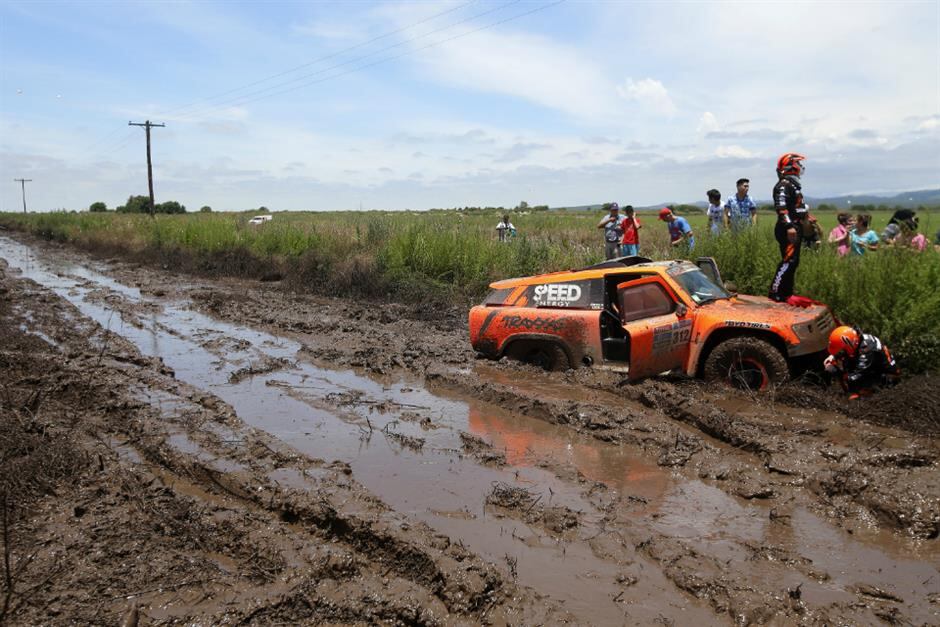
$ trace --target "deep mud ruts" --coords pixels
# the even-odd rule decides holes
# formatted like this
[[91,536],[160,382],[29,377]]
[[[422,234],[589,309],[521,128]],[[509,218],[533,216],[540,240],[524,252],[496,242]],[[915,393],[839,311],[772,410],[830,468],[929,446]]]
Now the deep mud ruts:
[[0,566],[0,624],[654,624],[940,624],[940,461],[938,404],[931,400],[939,378],[927,375],[908,378],[894,389],[850,405],[835,391],[793,384],[755,397],[682,379],[652,379],[633,385],[602,369],[544,373],[519,364],[478,360],[468,346],[463,312],[295,295],[270,282],[196,280],[116,260],[94,260],[74,251],[0,237],[0,530],[5,558]]

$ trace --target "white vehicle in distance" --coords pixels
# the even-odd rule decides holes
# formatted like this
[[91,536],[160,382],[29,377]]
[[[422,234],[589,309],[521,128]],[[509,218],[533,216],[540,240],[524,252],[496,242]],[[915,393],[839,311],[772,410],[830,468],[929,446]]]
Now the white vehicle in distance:
[[260,225],[273,219],[273,215],[261,215],[251,218],[248,222],[249,225]]

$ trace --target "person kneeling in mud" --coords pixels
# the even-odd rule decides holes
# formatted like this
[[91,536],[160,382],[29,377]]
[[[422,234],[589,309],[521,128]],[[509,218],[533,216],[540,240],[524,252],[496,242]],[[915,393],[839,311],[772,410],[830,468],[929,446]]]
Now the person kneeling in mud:
[[894,385],[899,379],[900,371],[889,350],[877,336],[863,333],[858,329],[848,326],[839,326],[830,334],[828,351],[829,355],[824,362],[825,370],[831,377],[838,378],[843,388],[849,395],[850,401],[873,394],[876,388]]

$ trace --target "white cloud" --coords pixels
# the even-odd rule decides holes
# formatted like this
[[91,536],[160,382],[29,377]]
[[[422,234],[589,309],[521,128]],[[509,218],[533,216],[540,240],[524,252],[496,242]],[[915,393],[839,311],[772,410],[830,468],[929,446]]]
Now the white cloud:
[[722,145],[717,147],[714,152],[715,156],[722,158],[750,158],[755,156],[755,153],[739,145],[732,145],[726,146]]
[[705,111],[700,118],[699,123],[696,129],[696,133],[707,133],[719,130],[720,126],[714,114],[709,111]]
[[345,22],[325,21],[321,20],[298,24],[294,24],[291,28],[292,31],[301,35],[334,41],[359,41],[365,39],[367,35],[367,31],[358,26],[353,22]]
[[421,66],[437,81],[469,90],[506,94],[581,118],[589,119],[609,117],[619,113],[611,100],[614,87],[590,58],[576,48],[541,36],[524,33],[486,31],[464,38],[454,40],[420,53],[418,59]]
[[664,85],[658,80],[647,78],[636,81],[628,77],[623,85],[617,86],[617,91],[624,100],[636,102],[650,112],[663,115],[672,115],[676,113],[677,109]]

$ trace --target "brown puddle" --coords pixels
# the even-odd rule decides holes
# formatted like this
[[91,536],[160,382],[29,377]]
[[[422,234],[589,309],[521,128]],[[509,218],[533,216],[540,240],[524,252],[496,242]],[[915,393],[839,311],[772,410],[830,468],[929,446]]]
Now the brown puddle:
[[[596,623],[651,622],[665,618],[681,623],[713,622],[716,616],[706,602],[678,591],[654,560],[637,550],[634,541],[648,536],[691,542],[715,558],[739,565],[748,576],[780,591],[803,584],[804,601],[820,605],[854,600],[853,586],[864,580],[909,600],[907,611],[925,621],[937,613],[922,601],[940,582],[935,566],[940,555],[935,543],[909,542],[887,533],[850,535],[805,510],[796,508],[787,527],[769,522],[769,505],[734,498],[714,486],[660,466],[639,447],[611,444],[471,398],[430,392],[419,380],[401,379],[378,381],[349,370],[330,370],[303,360],[302,346],[293,340],[221,322],[191,311],[186,303],[162,303],[138,325],[129,323],[88,292],[104,288],[135,303],[146,299],[136,289],[124,287],[86,268],[56,268],[27,258],[26,248],[1,239],[3,255],[26,275],[68,299],[84,313],[134,343],[144,355],[161,358],[178,379],[218,397],[234,408],[239,418],[312,458],[349,462],[356,480],[394,509],[426,523],[490,561],[503,565],[511,577],[565,604],[565,608]],[[781,569],[754,560],[747,546],[779,545],[809,561],[823,577],[792,569],[781,581]],[[462,450],[461,431],[476,435],[505,456],[505,466],[484,464]],[[529,499],[517,508],[488,505],[486,500],[502,485]],[[305,474],[282,467],[270,476],[280,484],[307,490]],[[492,372],[494,382],[542,391],[543,382]],[[174,432],[167,443],[181,451],[201,456],[201,448],[184,433]],[[566,385],[558,398],[596,402],[599,393]],[[545,512],[557,513],[552,507],[571,514],[575,525],[556,529]],[[150,400],[167,412],[181,411],[172,401]],[[594,499],[593,483],[606,485],[605,498]],[[277,369],[254,368],[267,360],[281,360]],[[435,429],[424,429],[414,415],[428,419]],[[608,531],[617,527],[620,540]],[[192,494],[209,501],[209,494]],[[229,464],[220,471],[238,470]]]

